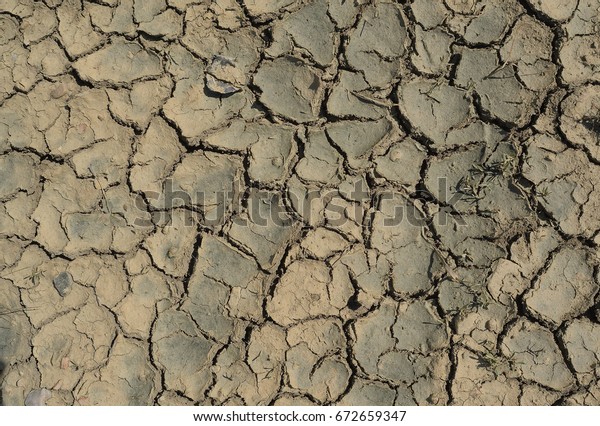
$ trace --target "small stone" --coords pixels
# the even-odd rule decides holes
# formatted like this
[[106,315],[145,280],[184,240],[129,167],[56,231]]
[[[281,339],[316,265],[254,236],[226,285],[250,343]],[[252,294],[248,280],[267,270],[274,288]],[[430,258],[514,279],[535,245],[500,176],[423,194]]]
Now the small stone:
[[53,99],[57,99],[62,97],[66,92],[64,85],[60,84],[53,89],[50,94]]
[[394,148],[390,153],[390,160],[394,162],[397,162],[401,160],[404,155],[404,154],[400,149]]
[[46,401],[51,397],[51,393],[48,389],[42,388],[43,389],[38,389],[31,391],[28,395],[25,400],[25,406],[42,406],[46,405]]
[[61,297],[67,296],[70,292],[72,288],[73,284],[73,280],[71,274],[67,272],[62,272],[56,276],[53,281],[54,286]]

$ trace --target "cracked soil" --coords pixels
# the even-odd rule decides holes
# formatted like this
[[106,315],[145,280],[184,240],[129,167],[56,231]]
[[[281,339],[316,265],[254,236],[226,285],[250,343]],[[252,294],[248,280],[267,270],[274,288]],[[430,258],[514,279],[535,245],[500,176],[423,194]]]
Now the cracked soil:
[[0,402],[12,405],[600,405],[600,1],[587,0],[0,0]]

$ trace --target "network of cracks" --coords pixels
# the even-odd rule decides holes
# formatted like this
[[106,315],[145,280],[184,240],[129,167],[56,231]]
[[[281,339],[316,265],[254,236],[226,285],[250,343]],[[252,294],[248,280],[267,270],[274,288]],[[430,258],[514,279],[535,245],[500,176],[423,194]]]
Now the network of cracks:
[[600,3],[596,0],[42,0],[4,0],[0,4],[0,384],[2,404],[13,405],[413,405],[600,405]]

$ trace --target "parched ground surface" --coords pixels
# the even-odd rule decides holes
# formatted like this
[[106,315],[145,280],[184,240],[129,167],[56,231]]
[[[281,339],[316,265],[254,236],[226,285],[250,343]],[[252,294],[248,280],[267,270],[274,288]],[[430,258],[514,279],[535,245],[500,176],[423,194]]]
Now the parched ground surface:
[[598,0],[313,0],[0,0],[0,384],[2,404],[161,404],[520,405],[600,404],[600,304],[599,300],[600,190],[600,4]]

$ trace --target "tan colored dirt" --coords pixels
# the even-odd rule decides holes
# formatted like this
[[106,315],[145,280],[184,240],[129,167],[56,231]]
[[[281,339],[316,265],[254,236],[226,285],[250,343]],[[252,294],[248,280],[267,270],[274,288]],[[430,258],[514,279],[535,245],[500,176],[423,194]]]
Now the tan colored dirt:
[[600,4],[594,0],[5,0],[0,1],[0,404],[15,405],[600,405]]

